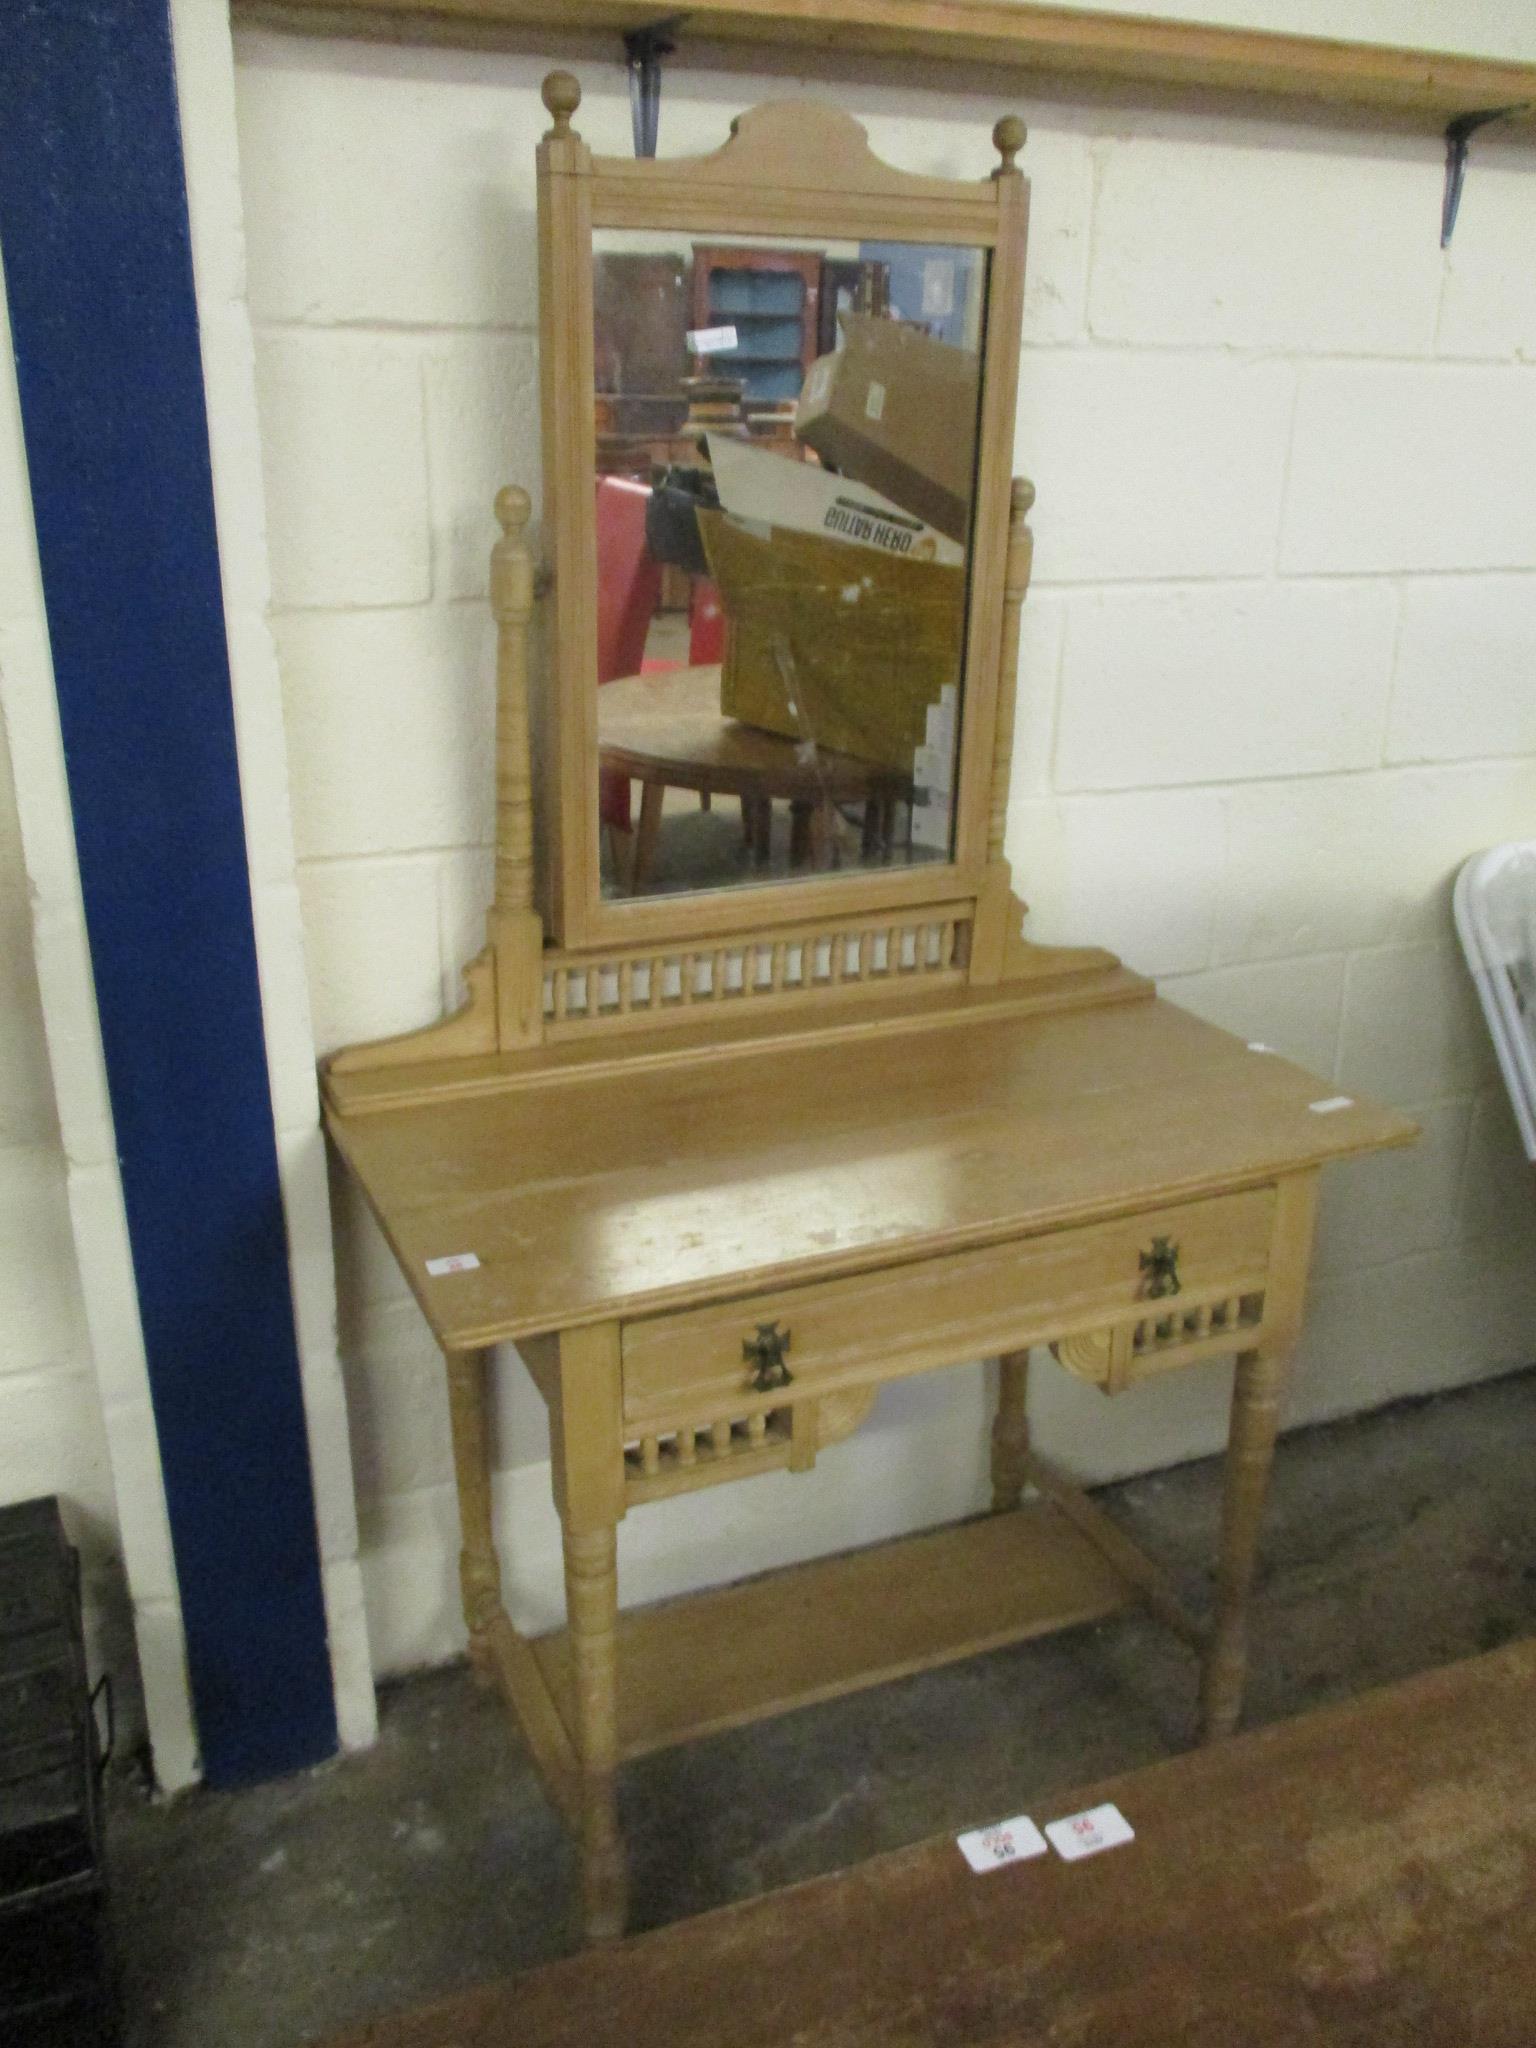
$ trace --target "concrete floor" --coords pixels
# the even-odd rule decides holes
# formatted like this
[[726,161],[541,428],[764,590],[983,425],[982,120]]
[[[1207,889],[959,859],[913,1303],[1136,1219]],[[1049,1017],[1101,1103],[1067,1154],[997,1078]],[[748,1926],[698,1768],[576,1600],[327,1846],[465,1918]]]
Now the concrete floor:
[[[377,1749],[280,1784],[233,1795],[198,1793],[158,1806],[119,1785],[109,1833],[132,2048],[296,2048],[333,2029],[559,1955],[572,1947],[570,1851],[494,1701],[474,1691],[462,1668],[421,1676],[386,1690]],[[1189,1741],[1194,1695],[1192,1660],[1150,1624],[1128,1619],[1019,1647],[632,1764],[621,1780],[637,1925],[652,1926],[938,1833],[1044,1804],[1072,1786],[1162,1757]],[[1536,1370],[1489,1386],[1290,1436],[1280,1447],[1257,1609],[1248,1723],[1277,1719],[1536,1631]],[[1105,1497],[1130,1528],[1169,1558],[1190,1596],[1203,1596],[1219,1497],[1219,1466],[1211,1460],[1121,1486]]]

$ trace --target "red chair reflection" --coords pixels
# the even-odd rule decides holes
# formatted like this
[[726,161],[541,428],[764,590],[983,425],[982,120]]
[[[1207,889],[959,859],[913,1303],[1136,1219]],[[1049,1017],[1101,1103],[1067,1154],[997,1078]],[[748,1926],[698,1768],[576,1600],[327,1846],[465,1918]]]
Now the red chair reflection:
[[[645,522],[650,487],[631,479],[604,475],[596,481],[597,624],[597,681],[601,684],[641,672],[647,636],[661,593],[662,568],[646,548]],[[626,833],[631,830],[630,780],[611,772],[603,772],[600,789],[600,821]]]

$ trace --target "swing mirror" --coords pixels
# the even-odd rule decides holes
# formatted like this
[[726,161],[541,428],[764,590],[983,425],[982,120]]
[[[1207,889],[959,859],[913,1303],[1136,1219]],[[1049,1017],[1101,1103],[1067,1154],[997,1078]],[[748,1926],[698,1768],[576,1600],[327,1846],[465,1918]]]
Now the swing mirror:
[[596,704],[600,887],[605,899],[698,892],[950,860],[987,266],[981,249],[891,241],[702,235],[618,228],[593,234],[593,334],[597,625]]
[[679,160],[594,160],[569,125],[576,101],[550,81],[555,127],[541,149],[542,325],[546,467],[545,546],[553,552],[552,658],[539,722],[545,926],[566,943],[719,924],[769,924],[814,901],[904,901],[974,868],[981,854],[990,774],[1025,207],[1017,174],[968,183],[909,176],[875,159],[858,124],[823,106],[769,105],[741,118],[714,156]]

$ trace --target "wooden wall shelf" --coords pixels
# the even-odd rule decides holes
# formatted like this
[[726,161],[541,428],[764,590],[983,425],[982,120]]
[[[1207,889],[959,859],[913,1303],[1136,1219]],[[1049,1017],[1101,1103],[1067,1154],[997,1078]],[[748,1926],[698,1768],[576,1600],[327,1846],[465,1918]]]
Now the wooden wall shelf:
[[410,39],[482,41],[522,29],[616,33],[681,14],[683,38],[823,48],[833,52],[934,57],[1070,79],[1251,94],[1360,114],[1424,117],[1441,126],[1453,116],[1494,107],[1523,104],[1508,130],[1536,136],[1536,65],[1374,45],[1027,4],[1025,0],[691,0],[678,9],[667,0],[235,0],[236,17],[312,32]]

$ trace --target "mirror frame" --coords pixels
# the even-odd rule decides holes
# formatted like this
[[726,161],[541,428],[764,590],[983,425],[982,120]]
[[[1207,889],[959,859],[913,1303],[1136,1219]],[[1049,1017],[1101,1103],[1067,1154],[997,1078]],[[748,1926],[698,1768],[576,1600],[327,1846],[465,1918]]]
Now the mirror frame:
[[[768,102],[735,119],[728,142],[710,155],[673,159],[596,159],[571,127],[580,89],[567,73],[546,79],[543,98],[555,121],[537,156],[546,652],[534,698],[538,900],[548,938],[568,952],[763,932],[830,916],[941,909],[963,918],[1008,884],[989,855],[989,821],[1001,715],[1011,733],[1011,702],[999,705],[1013,444],[1028,213],[1028,183],[1011,161],[1023,138],[1022,123],[998,124],[1002,166],[981,182],[941,180],[903,173],[874,156],[861,124],[821,102]],[[603,899],[599,876],[593,286],[593,230],[614,228],[949,244],[983,249],[989,260],[981,356],[981,391],[952,852],[947,862],[623,899]]]

